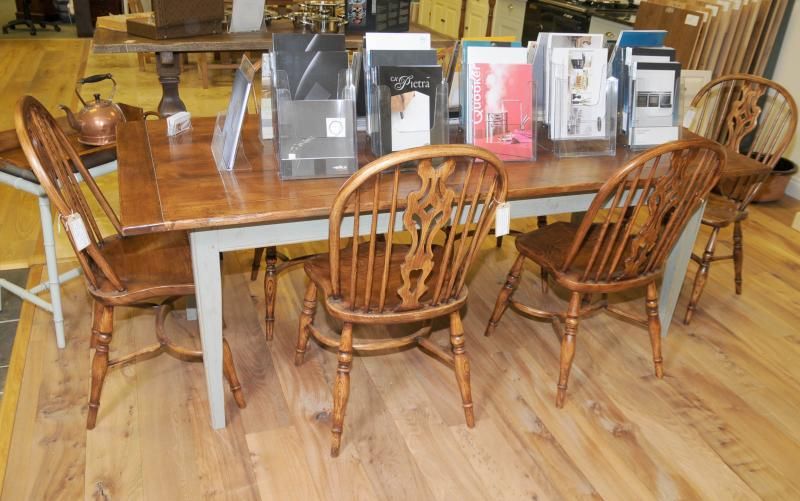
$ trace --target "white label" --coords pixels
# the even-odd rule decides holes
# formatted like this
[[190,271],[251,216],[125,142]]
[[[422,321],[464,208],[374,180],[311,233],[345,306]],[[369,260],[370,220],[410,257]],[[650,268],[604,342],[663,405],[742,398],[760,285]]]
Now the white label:
[[506,201],[505,203],[499,204],[496,210],[495,217],[495,236],[499,237],[508,234],[510,230],[510,206]]
[[79,213],[71,213],[64,221],[66,227],[71,236],[77,251],[82,251],[90,245],[91,241],[83,221]]
[[685,24],[693,27],[698,25],[700,18],[698,15],[692,14],[687,14],[685,20]]
[[345,119],[336,117],[332,118],[327,117],[326,120],[326,131],[327,137],[338,138],[345,138],[346,134]]
[[689,108],[691,109],[687,110],[684,116],[683,120],[683,124],[682,124],[684,128],[691,128],[692,123],[693,123],[696,111],[694,108]]
[[296,158],[296,154],[292,153],[288,153],[287,155],[287,159],[290,160],[295,160]]

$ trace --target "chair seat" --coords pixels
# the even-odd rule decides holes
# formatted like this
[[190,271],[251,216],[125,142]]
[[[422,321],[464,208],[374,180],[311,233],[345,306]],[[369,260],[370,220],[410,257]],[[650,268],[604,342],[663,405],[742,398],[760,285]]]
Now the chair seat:
[[[635,274],[633,279],[627,279],[624,270],[624,260],[620,260],[611,281],[581,281],[581,276],[589,262],[592,251],[599,238],[601,224],[595,224],[591,226],[585,242],[572,264],[570,272],[564,273],[560,271],[563,267],[565,259],[579,228],[579,223],[557,222],[516,237],[516,247],[519,253],[538,264],[549,273],[555,277],[558,282],[567,285],[570,289],[582,292],[588,292],[598,284],[605,284],[607,290],[612,291],[615,284],[620,288],[627,288],[635,286],[635,282],[645,283],[654,279],[652,274],[643,275]],[[587,287],[583,288],[578,285],[584,283]],[[608,289],[609,284],[613,288]]]
[[724,227],[735,222],[741,221],[747,218],[747,211],[742,211],[738,210],[737,205],[734,201],[720,196],[710,195],[707,205],[703,214],[702,223],[711,226]]
[[[359,281],[356,285],[356,311],[354,312],[350,301],[351,295],[352,246],[342,251],[340,271],[341,283],[341,299],[332,300],[333,286],[331,279],[329,254],[319,254],[307,261],[304,266],[306,272],[310,279],[324,292],[326,309],[335,317],[351,319],[355,316],[374,316],[378,308],[386,251],[385,242],[376,243],[376,251],[373,266],[373,282],[369,309],[364,309],[367,271],[368,267],[369,243],[359,244],[357,265]],[[388,285],[384,308],[386,323],[403,321],[405,316],[414,317],[418,312],[417,308],[404,313],[401,296],[395,292],[402,287],[401,267],[410,248],[406,245],[394,244],[391,250]],[[460,296],[443,304],[441,308],[428,309],[425,317],[439,316],[459,308],[467,298],[466,286]],[[430,304],[438,280],[440,266],[434,266],[432,271],[426,282],[428,289],[420,299],[420,303]],[[442,246],[433,246],[434,261],[439,262],[443,250]]]
[[92,294],[110,304],[123,304],[168,296],[178,296],[194,294],[194,284],[188,238],[186,232],[168,232],[166,233],[148,234],[121,238],[117,237],[106,239],[101,250],[113,269],[120,273],[120,279],[126,288],[125,292],[116,291],[111,283],[101,274],[97,274],[100,281],[97,289],[92,290]]

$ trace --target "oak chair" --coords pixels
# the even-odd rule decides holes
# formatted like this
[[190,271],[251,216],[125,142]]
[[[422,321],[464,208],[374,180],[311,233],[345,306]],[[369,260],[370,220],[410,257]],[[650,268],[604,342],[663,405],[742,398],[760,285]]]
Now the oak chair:
[[[469,365],[464,344],[464,333],[459,313],[467,298],[466,278],[471,264],[491,226],[496,206],[506,200],[507,176],[501,160],[488,151],[468,145],[441,145],[422,147],[389,154],[363,167],[344,184],[337,195],[330,214],[329,253],[317,255],[305,262],[304,267],[310,280],[305,293],[294,364],[302,364],[310,336],[321,344],[338,351],[338,365],[333,392],[332,457],[339,453],[349,389],[353,351],[366,354],[417,345],[454,368],[468,427],[474,427]],[[355,324],[404,324],[422,322],[422,327],[414,333],[398,338],[359,341],[352,338]],[[313,324],[319,289],[328,315],[344,323],[339,339],[321,332]],[[451,354],[429,339],[432,319],[449,315]],[[408,232],[409,244],[398,243],[399,231]],[[359,238],[342,239],[351,235],[363,235]]]
[[[559,378],[555,403],[560,408],[564,403],[569,375],[573,360],[580,316],[602,309],[649,329],[656,377],[663,378],[657,281],[661,277],[665,261],[692,214],[698,209],[719,179],[726,157],[724,148],[708,140],[697,139],[667,143],[637,156],[620,169],[603,185],[580,222],[557,222],[516,237],[518,255],[499,294],[485,332],[487,336],[493,332],[508,306],[534,317],[550,320],[561,342]],[[566,313],[546,311],[528,306],[513,299],[526,259],[535,262],[558,284],[571,293]],[[646,286],[645,320],[608,305],[607,294]],[[600,300],[593,303],[583,301],[598,293],[602,295]]]
[[[202,351],[183,348],[172,343],[165,335],[164,322],[176,298],[195,294],[187,235],[181,232],[160,233],[130,237],[122,236],[118,218],[78,155],[50,113],[32,96],[24,96],[17,104],[15,123],[21,146],[32,169],[57,211],[86,279],[88,290],[93,299],[93,317],[91,346],[94,350],[91,373],[91,387],[88,407],[87,430],[95,426],[104,379],[109,368],[154,355],[164,351],[187,361],[202,361]],[[113,360],[109,360],[109,346],[112,339],[114,309],[118,306],[156,307],[156,335],[158,343]],[[238,407],[245,408],[245,403],[228,343],[223,339],[223,369]],[[86,197],[80,187],[76,174],[81,176],[93,197],[115,229],[112,235],[103,237]]]
[[[735,74],[718,78],[705,85],[691,102],[694,118],[690,128],[699,135],[713,140],[725,146],[730,150],[750,157],[772,168],[779,160],[793,138],[797,124],[797,107],[793,98],[783,86],[761,77],[744,74]],[[724,181],[717,186],[704,212],[702,223],[711,228],[711,233],[701,257],[693,253],[692,258],[698,265],[691,295],[684,320],[687,325],[692,318],[705,285],[711,263],[722,260],[734,260],[735,293],[742,294],[743,244],[742,222],[748,217],[747,208],[770,174],[766,172],[762,174],[742,177],[734,181]],[[714,256],[720,230],[733,225],[733,253],[728,255]]]

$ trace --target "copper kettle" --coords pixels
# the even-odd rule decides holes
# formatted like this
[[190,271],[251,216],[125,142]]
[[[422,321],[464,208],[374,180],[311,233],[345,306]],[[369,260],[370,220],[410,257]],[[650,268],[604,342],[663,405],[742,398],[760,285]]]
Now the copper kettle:
[[[79,133],[78,141],[87,145],[100,146],[115,143],[117,124],[127,121],[120,107],[111,101],[116,89],[116,83],[111,74],[100,74],[83,78],[78,80],[75,92],[83,107],[76,115],[65,105],[58,106],[65,111],[70,125]],[[113,85],[111,95],[108,99],[101,99],[99,93],[94,93],[94,100],[88,103],[80,96],[80,89],[85,84],[96,83],[110,79]]]

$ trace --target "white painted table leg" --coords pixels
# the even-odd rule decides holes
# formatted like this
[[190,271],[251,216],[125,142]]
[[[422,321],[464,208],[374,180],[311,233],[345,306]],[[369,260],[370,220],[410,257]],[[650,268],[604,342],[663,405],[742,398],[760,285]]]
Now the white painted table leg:
[[659,296],[659,316],[661,324],[661,336],[666,336],[676,307],[696,238],[699,230],[705,205],[704,203],[690,218],[683,232],[669,256],[665,265],[663,280]]
[[64,322],[61,301],[59,277],[52,220],[52,215],[48,198],[45,196],[38,197],[44,246],[46,264],[48,276],[48,283],[50,294],[50,301],[52,308],[54,326],[56,341],[58,348],[65,348]]
[[226,424],[223,387],[222,350],[222,293],[221,270],[219,258],[218,236],[215,230],[190,232],[190,238],[193,272],[196,289],[197,312],[202,343],[203,356],[212,428],[217,429],[224,428]]

